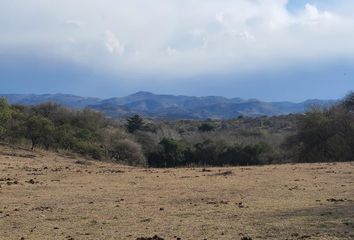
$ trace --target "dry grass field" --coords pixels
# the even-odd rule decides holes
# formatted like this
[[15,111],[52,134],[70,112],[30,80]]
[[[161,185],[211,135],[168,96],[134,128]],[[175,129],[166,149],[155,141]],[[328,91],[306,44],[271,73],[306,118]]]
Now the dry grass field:
[[30,152],[0,147],[0,239],[61,239],[65,240],[88,239],[136,239],[140,237],[151,237],[155,235],[165,239],[294,239],[354,239],[354,163],[278,165],[274,166],[227,168],[151,169],[134,168],[107,163],[89,162],[82,159],[44,152]]

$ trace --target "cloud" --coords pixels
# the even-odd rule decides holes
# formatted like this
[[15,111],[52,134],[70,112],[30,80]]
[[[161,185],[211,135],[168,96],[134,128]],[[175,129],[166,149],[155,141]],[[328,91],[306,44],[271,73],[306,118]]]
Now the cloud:
[[104,43],[108,51],[112,54],[117,54],[118,56],[122,56],[125,50],[125,46],[116,38],[115,34],[110,31],[106,31],[105,36],[105,41]]
[[215,17],[217,22],[221,24],[224,24],[225,20],[224,13],[222,12],[218,13],[217,13]]
[[178,54],[178,51],[176,49],[172,48],[169,46],[166,51],[168,52],[166,53],[170,56],[174,56]]
[[128,77],[158,76],[166,80],[170,76],[177,78],[188,78],[203,74],[224,72],[250,72],[262,69],[276,69],[298,62],[316,61],[320,59],[332,59],[338,57],[352,57],[354,53],[354,32],[354,15],[348,11],[354,4],[339,0],[334,4],[321,4],[321,1],[311,0],[296,11],[289,11],[287,0],[217,0],[153,0],[149,1],[131,0],[89,0],[62,0],[49,3],[42,0],[12,1],[0,1],[0,49],[41,49],[44,55],[58,56],[112,74],[123,74]]
[[331,21],[335,20],[336,17],[334,15],[327,11],[320,12],[317,7],[311,4],[307,3],[305,6],[305,10],[303,16],[304,22],[308,24],[318,24],[325,21]]
[[79,28],[80,28],[84,25],[83,24],[81,21],[77,20],[67,20],[66,19],[65,24]]

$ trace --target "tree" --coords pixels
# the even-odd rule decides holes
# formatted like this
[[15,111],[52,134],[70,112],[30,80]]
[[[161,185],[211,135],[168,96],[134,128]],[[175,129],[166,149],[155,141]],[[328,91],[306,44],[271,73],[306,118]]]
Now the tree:
[[349,93],[347,96],[346,96],[342,102],[342,104],[346,110],[350,111],[354,111],[354,92]]
[[144,122],[142,118],[138,115],[135,115],[127,119],[127,123],[126,126],[127,130],[129,133],[133,133],[138,130],[141,130],[143,128],[144,124]]
[[149,165],[156,167],[172,167],[181,166],[186,164],[186,154],[187,150],[183,144],[173,139],[167,138],[163,138],[160,142],[156,151],[151,152],[148,156],[148,159]]
[[43,145],[44,147],[48,149],[53,140],[54,127],[51,121],[50,122],[47,118],[41,117],[43,116],[33,115],[35,116],[30,116],[28,120],[24,123],[24,136],[31,141],[31,149],[33,150],[35,146],[39,145]]
[[9,105],[5,99],[1,98],[0,101],[0,137],[1,139],[4,133],[5,135],[7,128],[7,124],[11,118],[12,115],[10,106]]
[[297,161],[308,162],[319,162],[342,161],[352,161],[354,158],[354,114],[347,108],[345,104],[340,104],[327,109],[313,109],[300,117],[297,128],[297,132],[295,135],[288,137],[284,145]]
[[180,165],[181,162],[183,162],[184,158],[183,150],[181,145],[175,140],[174,139],[170,139],[164,138],[160,143],[163,149],[163,153],[165,162],[165,167],[174,167]]
[[208,123],[202,123],[198,128],[199,131],[204,132],[209,132],[214,130],[215,128],[214,126]]
[[193,161],[197,164],[206,165],[220,165],[219,162],[219,157],[226,147],[226,144],[222,142],[215,142],[211,140],[207,140],[201,143],[197,143],[194,147],[193,157]]

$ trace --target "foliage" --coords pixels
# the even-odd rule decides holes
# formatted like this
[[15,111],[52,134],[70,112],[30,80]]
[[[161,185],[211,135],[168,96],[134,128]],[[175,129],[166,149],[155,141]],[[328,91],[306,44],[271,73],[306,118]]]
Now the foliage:
[[144,119],[138,115],[133,116],[125,120],[107,118],[100,113],[89,109],[77,110],[71,110],[53,103],[49,103],[33,106],[10,105],[4,100],[0,98],[0,140],[25,145],[33,148],[43,148],[53,150],[63,150],[75,152],[99,160],[107,160],[137,166],[162,167],[177,167],[194,165],[205,166],[238,166],[288,162],[309,162],[354,161],[354,92],[347,96],[337,105],[327,109],[321,108],[314,108],[305,114],[268,117],[262,116],[255,118],[245,117],[227,120],[213,120],[199,121],[183,120],[179,121],[152,119]]
[[24,125],[23,130],[24,130],[23,134],[25,138],[31,140],[31,148],[34,149],[34,147],[40,144],[44,146],[47,150],[51,144],[53,140],[52,137],[54,130],[54,126],[52,122],[46,118],[42,116],[34,115],[35,116],[31,116],[23,123]]
[[210,140],[197,144],[192,148],[188,147],[184,144],[178,141],[171,139],[163,139],[160,143],[160,147],[154,152],[149,155],[149,165],[156,167],[174,167],[191,165],[191,164],[207,166],[223,166],[228,165],[233,166],[250,165],[262,164],[261,155],[269,150],[269,147],[265,144],[248,145],[244,146],[239,145],[229,146],[222,142],[214,142]]
[[144,124],[144,122],[142,118],[138,115],[135,115],[127,119],[127,123],[126,127],[128,132],[130,133],[134,133],[135,131],[140,130],[143,128]]
[[12,116],[11,110],[9,105],[6,100],[1,98],[0,101],[0,138],[5,134],[7,129],[7,125]]
[[141,147],[139,144],[128,139],[124,139],[122,140],[118,140],[114,142],[115,143],[111,145],[109,149],[110,158],[115,161],[125,163],[134,166],[146,166],[146,161],[144,156],[142,153]]
[[351,110],[354,105],[350,105],[349,102],[345,102],[345,104],[332,107],[329,109],[313,109],[299,118],[298,130],[296,134],[288,138],[283,146],[291,151],[295,161],[306,162],[319,162],[342,161],[350,161],[354,160],[354,114]]
[[204,132],[209,132],[214,130],[215,128],[214,126],[208,123],[202,123],[198,128],[199,131]]
[[354,111],[354,92],[352,92],[348,94],[344,99],[341,104],[347,111]]
[[[4,100],[1,104],[1,116],[9,116],[4,113],[11,112],[11,119],[8,117],[1,117],[6,133],[7,140],[13,142],[18,142],[28,141],[32,149],[39,147],[56,150],[61,149],[74,152],[100,160],[107,159],[126,163],[132,165],[146,165],[146,161],[141,146],[133,140],[131,136],[127,136],[119,127],[117,127],[115,122],[106,118],[100,113],[87,109],[79,111],[70,110],[59,105],[51,103],[47,103],[35,106],[8,106]],[[139,121],[134,117],[132,122],[139,126]],[[5,127],[5,119],[7,123]]]

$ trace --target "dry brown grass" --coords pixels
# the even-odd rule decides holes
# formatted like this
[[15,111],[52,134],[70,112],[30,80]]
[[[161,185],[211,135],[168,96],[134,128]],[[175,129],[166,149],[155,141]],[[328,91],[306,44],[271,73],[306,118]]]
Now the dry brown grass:
[[145,169],[133,168],[106,163],[88,162],[51,153],[38,152],[34,153],[17,150],[6,149],[2,147],[0,153],[0,239],[135,239],[139,237],[151,237],[156,234],[165,239],[241,239],[246,235],[254,239],[354,239],[354,163],[322,164],[305,164],[239,168],[215,168],[204,170],[200,168],[182,169]]

